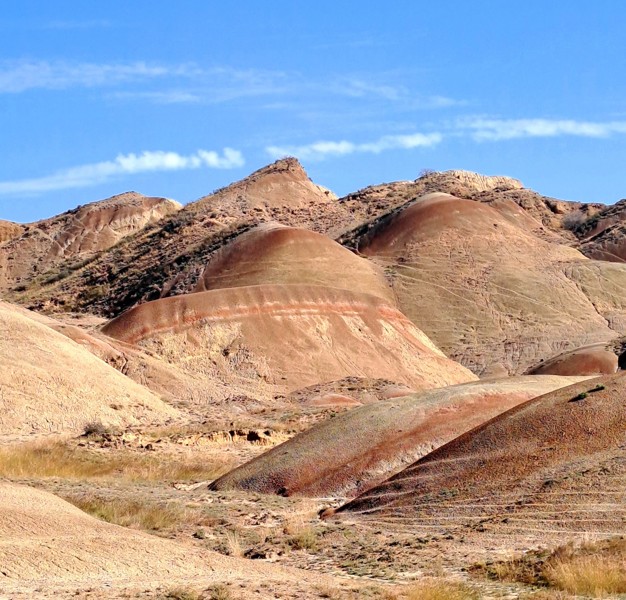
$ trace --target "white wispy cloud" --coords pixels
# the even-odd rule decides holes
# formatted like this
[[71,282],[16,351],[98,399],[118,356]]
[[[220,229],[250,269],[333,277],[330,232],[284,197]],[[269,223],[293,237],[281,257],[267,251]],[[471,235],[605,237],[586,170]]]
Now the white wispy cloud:
[[141,61],[122,63],[81,63],[61,61],[51,61],[15,60],[0,62],[0,93],[18,93],[33,89],[47,89],[56,90],[74,87],[87,87],[110,86],[122,83],[148,80],[167,77],[195,77],[202,71],[192,64],[168,65],[151,64]]
[[201,149],[190,155],[181,155],[175,152],[157,151],[145,151],[139,154],[132,153],[124,155],[120,154],[114,160],[82,165],[58,171],[48,176],[10,181],[0,181],[0,195],[36,194],[49,191],[93,186],[120,176],[146,172],[169,171],[203,168],[229,169],[243,166],[245,162],[241,151],[226,147],[221,153]]
[[443,137],[440,133],[418,133],[398,135],[389,135],[383,136],[372,142],[357,143],[345,140],[337,141],[320,141],[305,145],[295,146],[266,146],[266,153],[273,158],[279,158],[285,156],[295,156],[301,159],[320,160],[330,157],[347,155],[357,153],[367,153],[378,154],[387,150],[400,149],[411,149],[419,147],[430,147],[440,143]]
[[454,127],[462,132],[468,132],[471,137],[477,141],[496,141],[520,138],[555,137],[560,136],[572,136],[596,138],[608,137],[614,134],[626,134],[626,121],[609,121],[605,122],[583,121],[567,119],[547,119],[541,118],[519,119],[498,119],[479,117],[468,117],[457,121]]

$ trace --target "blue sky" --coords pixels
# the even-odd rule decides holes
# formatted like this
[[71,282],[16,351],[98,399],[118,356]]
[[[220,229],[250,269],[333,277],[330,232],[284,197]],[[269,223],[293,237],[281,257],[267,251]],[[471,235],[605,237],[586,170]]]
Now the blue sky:
[[0,0],[0,218],[28,222],[129,189],[189,202],[243,176],[285,154],[298,155],[313,180],[342,195],[373,183],[416,178],[422,169],[463,169],[514,176],[541,193],[567,199],[611,203],[626,196],[626,3],[616,0],[555,2],[523,1],[420,1],[210,2],[203,0],[158,1]]

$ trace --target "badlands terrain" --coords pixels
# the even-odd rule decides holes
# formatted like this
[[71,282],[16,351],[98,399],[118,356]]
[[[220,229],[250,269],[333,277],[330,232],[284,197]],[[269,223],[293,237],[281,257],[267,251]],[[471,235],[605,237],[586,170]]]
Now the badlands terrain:
[[626,242],[626,202],[582,204],[546,197],[510,177],[491,177],[463,171],[427,172],[415,180],[374,185],[341,198],[311,181],[297,160],[287,157],[190,204],[128,192],[32,224],[0,223],[0,598],[345,599],[553,599],[608,597],[626,594]]

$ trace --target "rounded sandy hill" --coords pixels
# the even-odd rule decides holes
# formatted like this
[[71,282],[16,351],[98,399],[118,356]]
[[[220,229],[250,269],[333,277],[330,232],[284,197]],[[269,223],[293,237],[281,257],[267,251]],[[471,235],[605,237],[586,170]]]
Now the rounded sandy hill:
[[543,375],[584,376],[597,376],[614,374],[618,369],[618,356],[612,351],[601,344],[578,348],[542,362],[530,370],[529,374]]
[[622,510],[626,502],[626,430],[625,373],[587,381],[546,394],[516,407],[434,451],[407,468],[338,509],[336,516],[347,519],[360,519],[414,530],[443,528],[451,535],[462,532],[470,533],[476,524],[481,523],[480,531],[495,536],[524,535],[526,544],[537,544],[551,535],[562,543],[572,536],[623,535],[626,531]]
[[504,213],[484,203],[454,197],[448,194],[431,193],[377,222],[358,239],[358,250],[384,268],[390,276],[400,309],[448,355],[480,375],[497,370],[511,374],[519,374],[560,353],[594,343],[606,343],[626,330],[626,307],[619,292],[626,286],[626,265],[587,260],[579,251],[565,245],[540,239],[525,224],[525,218],[517,219],[515,211]]
[[376,295],[393,303],[393,293],[381,269],[369,261],[358,256],[324,235],[305,229],[284,226],[276,223],[265,223],[239,236],[213,256],[201,276],[195,291],[265,284],[307,284],[341,288]]
[[[136,597],[137,590],[145,591],[159,587],[207,586],[216,583],[235,582],[242,586],[256,585],[261,580],[278,589],[289,588],[296,594],[304,588],[310,588],[314,583],[304,571],[290,570],[254,561],[231,557],[137,531],[106,523],[84,513],[74,506],[50,493],[0,481],[0,596],[10,598],[49,598],[79,596],[106,598]],[[315,580],[331,585],[334,581],[318,574]],[[260,598],[275,598],[274,594],[254,594]]]

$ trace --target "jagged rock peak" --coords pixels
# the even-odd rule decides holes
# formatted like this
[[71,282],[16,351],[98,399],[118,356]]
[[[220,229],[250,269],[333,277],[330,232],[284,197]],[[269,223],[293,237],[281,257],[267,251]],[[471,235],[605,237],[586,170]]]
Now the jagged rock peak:
[[329,190],[313,182],[297,159],[291,157],[282,159],[258,169],[243,179],[218,190],[207,196],[201,198],[190,206],[191,210],[200,207],[208,201],[214,204],[218,198],[223,210],[229,200],[235,199],[240,206],[249,208],[289,206],[293,208],[318,203],[325,203],[336,200],[337,196]]

